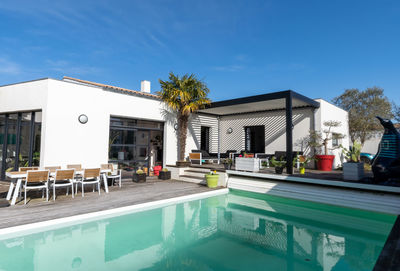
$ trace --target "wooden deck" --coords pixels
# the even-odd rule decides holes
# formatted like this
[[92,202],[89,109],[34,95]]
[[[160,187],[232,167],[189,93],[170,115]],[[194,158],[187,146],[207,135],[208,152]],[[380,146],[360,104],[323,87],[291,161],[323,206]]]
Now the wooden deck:
[[[110,192],[107,195],[102,189],[100,197],[97,191],[93,193],[91,189],[85,189],[85,197],[82,199],[80,190],[73,200],[71,196],[65,196],[65,190],[60,189],[55,202],[51,199],[47,202],[41,198],[41,192],[37,193],[33,191],[28,194],[32,197],[25,206],[22,198],[15,206],[0,208],[0,228],[4,228],[31,223],[81,214],[137,204],[147,202],[209,191],[211,190],[205,186],[196,184],[172,180],[166,181],[160,181],[153,177],[149,177],[146,183],[134,183],[128,179],[122,181],[122,188],[115,186],[109,188]],[[5,182],[0,182],[0,197],[5,198],[9,183]]]

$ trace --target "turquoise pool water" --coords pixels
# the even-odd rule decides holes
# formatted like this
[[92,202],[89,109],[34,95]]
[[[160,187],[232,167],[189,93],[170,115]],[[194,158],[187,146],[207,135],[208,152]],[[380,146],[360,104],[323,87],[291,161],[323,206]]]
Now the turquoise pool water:
[[178,270],[300,270],[372,270],[395,220],[395,216],[283,198],[236,191],[227,194],[146,211],[23,236],[0,241],[0,270]]

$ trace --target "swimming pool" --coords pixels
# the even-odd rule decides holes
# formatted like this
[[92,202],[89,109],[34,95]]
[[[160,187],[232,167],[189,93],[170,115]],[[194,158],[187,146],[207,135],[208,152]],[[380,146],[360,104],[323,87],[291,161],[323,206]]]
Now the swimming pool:
[[229,193],[148,210],[59,228],[0,240],[0,270],[289,270],[372,270],[396,218],[392,215],[339,207],[247,192],[231,190]]

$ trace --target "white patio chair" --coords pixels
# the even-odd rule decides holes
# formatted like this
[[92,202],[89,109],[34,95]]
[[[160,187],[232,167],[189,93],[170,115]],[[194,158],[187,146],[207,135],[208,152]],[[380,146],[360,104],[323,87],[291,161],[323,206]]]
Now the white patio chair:
[[122,183],[121,184],[122,178],[122,170],[120,169],[114,169],[114,168],[113,164],[109,163],[110,164],[101,164],[101,168],[102,170],[107,169],[111,170],[111,172],[108,176],[107,174],[106,177],[112,179],[112,186],[114,183],[114,181],[118,181],[119,182],[119,186],[121,189]]
[[36,190],[41,189],[42,191],[42,199],[44,190],[46,190],[46,201],[48,201],[49,192],[48,190],[49,170],[28,170],[27,172],[27,176],[25,180],[24,189],[24,204],[26,204],[27,189],[28,190]]
[[68,196],[69,187],[71,187],[72,197],[73,199],[74,197],[75,169],[67,169],[65,170],[57,169],[55,175],[54,180],[52,180],[51,186],[53,189],[53,199],[55,202],[56,194],[56,188],[63,187],[67,187],[67,194]]
[[[100,196],[100,168],[94,168],[92,169],[84,169],[84,171],[83,176],[81,180],[77,180],[77,186],[79,182],[80,184],[81,182],[82,196],[83,198],[84,196],[84,186],[89,184],[94,186],[95,185],[97,184],[98,192]],[[76,191],[78,190],[77,188]]]

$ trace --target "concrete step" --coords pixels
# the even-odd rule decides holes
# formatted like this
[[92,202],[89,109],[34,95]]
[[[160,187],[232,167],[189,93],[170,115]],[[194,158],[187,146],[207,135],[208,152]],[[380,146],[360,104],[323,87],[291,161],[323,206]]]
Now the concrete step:
[[209,172],[204,172],[192,171],[188,171],[186,169],[183,175],[188,176],[194,177],[203,178],[205,177],[205,173],[206,174]]
[[179,180],[193,183],[204,184],[205,186],[206,182],[204,175],[202,176],[204,177],[200,177],[188,175],[180,175],[179,178]]

